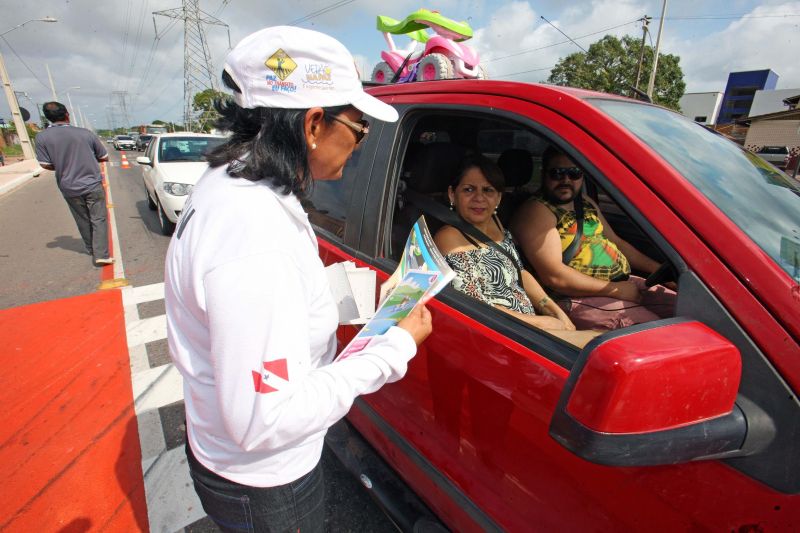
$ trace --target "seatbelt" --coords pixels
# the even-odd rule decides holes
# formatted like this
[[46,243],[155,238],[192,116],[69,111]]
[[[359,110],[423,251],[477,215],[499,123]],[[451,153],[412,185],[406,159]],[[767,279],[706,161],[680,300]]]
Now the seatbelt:
[[468,234],[476,239],[500,252],[510,260],[517,270],[519,285],[523,286],[521,268],[517,260],[506,250],[500,246],[493,240],[474,226],[465,221],[456,213],[450,210],[434,200],[415,191],[408,189],[405,193],[405,197],[424,212],[444,223],[455,227],[464,233]]
[[577,200],[574,204],[577,224],[575,236],[573,240],[567,248],[562,252],[562,262],[567,266],[577,253],[583,234],[584,210],[582,191],[582,188],[576,196]]

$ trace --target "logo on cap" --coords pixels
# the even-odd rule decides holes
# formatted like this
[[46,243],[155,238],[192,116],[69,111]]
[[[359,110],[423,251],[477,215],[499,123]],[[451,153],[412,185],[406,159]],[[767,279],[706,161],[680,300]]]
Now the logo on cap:
[[282,81],[286,79],[297,67],[297,65],[286,52],[279,48],[276,52],[265,61],[265,65],[274,72],[277,77]]

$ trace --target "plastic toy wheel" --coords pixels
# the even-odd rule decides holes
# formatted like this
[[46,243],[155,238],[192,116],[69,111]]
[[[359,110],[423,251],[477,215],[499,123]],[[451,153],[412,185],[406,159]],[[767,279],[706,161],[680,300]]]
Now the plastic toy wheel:
[[394,76],[394,72],[392,70],[389,66],[387,62],[380,62],[374,67],[371,78],[373,82],[382,83],[390,83]]
[[437,53],[432,53],[422,58],[419,62],[417,73],[417,79],[420,81],[430,81],[444,79],[449,79],[453,78],[453,69],[450,61],[445,55]]

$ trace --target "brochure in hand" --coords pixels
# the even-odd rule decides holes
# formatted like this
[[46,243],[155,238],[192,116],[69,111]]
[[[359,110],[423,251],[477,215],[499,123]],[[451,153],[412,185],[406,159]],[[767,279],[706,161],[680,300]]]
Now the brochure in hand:
[[373,317],[351,341],[339,355],[336,360],[341,360],[358,353],[364,349],[375,336],[382,334],[408,315],[419,302],[424,303],[443,289],[455,275],[435,245],[426,224],[424,217],[420,217],[413,227],[406,242],[400,263],[391,277],[381,287],[381,304]]

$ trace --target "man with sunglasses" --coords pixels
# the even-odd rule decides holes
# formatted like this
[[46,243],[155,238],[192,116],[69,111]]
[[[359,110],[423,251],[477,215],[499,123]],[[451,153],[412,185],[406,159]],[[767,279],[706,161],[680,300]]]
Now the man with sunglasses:
[[[631,275],[631,267],[641,272],[652,273],[659,267],[658,263],[640,252],[629,243],[614,233],[595,203],[582,195],[585,174],[568,156],[551,146],[542,154],[543,181],[540,193],[521,206],[512,224],[512,230],[526,258],[534,268],[541,283],[553,291],[577,328],[611,330],[670,316],[674,314],[675,292],[660,286],[647,289],[642,278]],[[580,240],[574,244],[579,218],[583,221]]]

